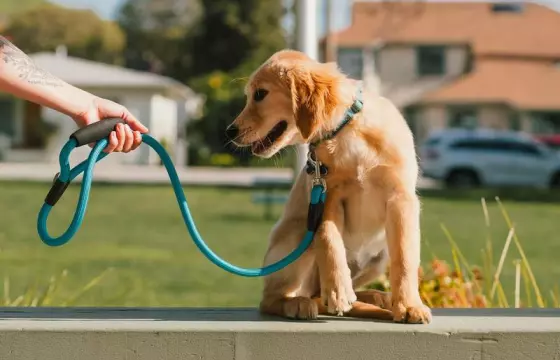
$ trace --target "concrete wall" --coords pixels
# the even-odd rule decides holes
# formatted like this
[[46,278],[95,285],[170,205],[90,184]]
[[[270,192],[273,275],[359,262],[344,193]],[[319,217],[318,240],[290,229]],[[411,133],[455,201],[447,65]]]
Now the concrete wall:
[[412,82],[416,80],[416,53],[413,47],[387,47],[380,50],[377,56],[378,61],[377,66],[378,75],[382,83],[400,85]]
[[445,106],[441,105],[432,105],[419,108],[415,111],[413,120],[411,120],[415,137],[415,142],[420,143],[433,131],[444,129],[447,127],[447,110]]
[[[417,69],[416,52],[415,47],[407,46],[388,46],[379,50],[378,59],[378,70],[381,81],[386,84],[393,85],[403,85],[411,83],[418,80]],[[463,73],[465,68],[467,57],[467,50],[463,47],[446,47],[446,72],[445,77],[452,77],[457,76]]]
[[530,114],[526,112],[524,112],[520,114],[520,116],[521,130],[525,132],[530,133],[532,132],[532,120]]
[[[151,135],[159,141],[168,146],[168,150],[171,156],[177,139],[178,123],[178,115],[177,102],[171,99],[158,95],[154,95],[151,99],[151,103],[150,122],[149,126]],[[156,152],[150,149],[149,160],[150,165],[159,163],[160,159]]]
[[457,47],[451,47],[447,48],[446,55],[446,60],[447,72],[446,76],[450,76],[453,77],[458,76],[464,73],[467,65],[468,57],[468,50],[464,47],[459,46]]
[[[144,124],[148,127],[150,125],[151,105],[151,98],[153,94],[149,92],[138,91],[126,92],[120,92],[120,91],[115,94],[121,104],[128,108],[128,110]],[[149,155],[150,149],[146,146],[142,146],[133,153],[127,154],[113,154],[110,156],[122,163],[148,164]]]
[[0,310],[0,359],[5,360],[230,360],[348,360],[354,359],[413,360],[519,360],[524,359],[555,360],[560,358],[560,309],[474,309],[435,309],[432,325],[411,325],[377,322],[370,320],[342,318],[337,319],[323,318],[313,322],[288,320],[260,316],[252,309],[227,310],[223,309],[35,309],[8,308]]

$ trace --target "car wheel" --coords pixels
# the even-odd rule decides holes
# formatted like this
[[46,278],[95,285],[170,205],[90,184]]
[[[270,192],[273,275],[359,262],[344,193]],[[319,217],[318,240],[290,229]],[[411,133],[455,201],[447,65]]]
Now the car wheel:
[[446,180],[446,186],[453,188],[472,188],[476,187],[481,184],[477,175],[474,171],[468,170],[455,170],[450,173]]

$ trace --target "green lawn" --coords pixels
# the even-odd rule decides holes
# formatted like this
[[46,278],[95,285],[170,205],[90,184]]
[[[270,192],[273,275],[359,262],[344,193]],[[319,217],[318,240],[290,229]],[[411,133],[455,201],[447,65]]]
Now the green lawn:
[[0,14],[11,14],[23,11],[38,5],[45,2],[42,0],[2,0],[0,3]]
[[[51,248],[41,243],[36,233],[36,217],[48,188],[46,184],[0,183],[0,275],[10,279],[12,297],[35,281],[45,284],[51,276],[68,268],[68,276],[60,293],[60,300],[74,292],[107,268],[113,267],[114,271],[100,284],[79,300],[77,305],[136,306],[256,306],[262,284],[260,279],[238,277],[220,270],[201,255],[187,234],[170,187],[112,186],[94,185],[88,210],[82,229],[71,242],[59,248]],[[186,188],[186,194],[200,232],[215,251],[229,261],[241,266],[259,266],[266,247],[268,231],[274,223],[262,220],[262,207],[250,203],[250,191],[228,189]],[[448,243],[440,227],[444,222],[472,263],[481,263],[481,251],[487,236],[479,200],[450,200],[427,197],[423,199],[423,258],[428,261],[433,253],[449,260],[450,254]],[[560,206],[553,204],[505,201],[505,205],[517,226],[517,230],[541,287],[546,291],[560,278],[560,263],[556,260],[560,251]],[[53,211],[50,221],[50,232],[58,234],[65,228],[74,210],[78,187],[71,187]],[[492,221],[491,233],[497,250],[503,246],[508,230],[496,206],[490,203],[490,214]],[[513,273],[512,261],[516,254],[513,243],[505,270],[506,283],[511,284]]]

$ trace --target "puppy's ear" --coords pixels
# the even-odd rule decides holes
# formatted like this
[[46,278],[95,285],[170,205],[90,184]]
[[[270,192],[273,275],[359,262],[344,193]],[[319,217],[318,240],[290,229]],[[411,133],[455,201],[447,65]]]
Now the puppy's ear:
[[322,124],[332,113],[335,107],[336,103],[335,83],[338,77],[336,64],[330,63],[320,63],[307,66],[303,69],[290,71],[289,75],[293,110],[297,126],[304,140],[308,140],[320,130]]

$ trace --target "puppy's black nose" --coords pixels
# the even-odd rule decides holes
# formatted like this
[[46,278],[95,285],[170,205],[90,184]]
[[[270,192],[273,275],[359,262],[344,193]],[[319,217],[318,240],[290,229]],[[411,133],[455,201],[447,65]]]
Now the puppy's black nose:
[[237,139],[239,133],[239,129],[236,125],[232,124],[226,130],[226,136],[229,141],[233,141]]

